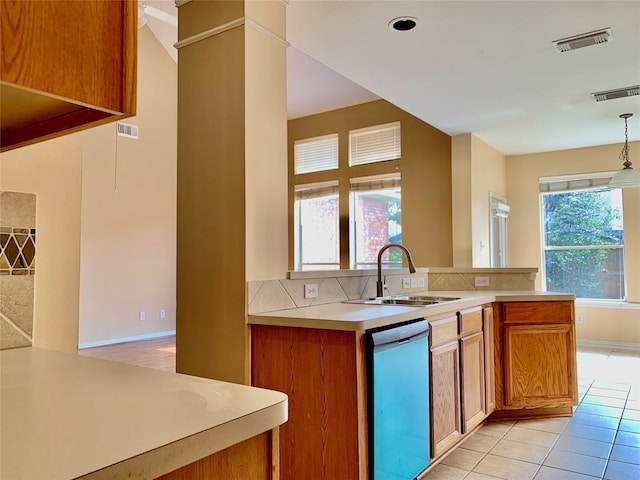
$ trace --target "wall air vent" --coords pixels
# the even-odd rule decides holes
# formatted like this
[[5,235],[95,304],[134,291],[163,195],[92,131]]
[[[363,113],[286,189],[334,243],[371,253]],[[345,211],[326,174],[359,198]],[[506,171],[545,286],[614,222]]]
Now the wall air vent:
[[559,52],[566,52],[580,48],[608,42],[613,40],[611,27],[603,29],[553,41],[552,44]]
[[598,102],[608,100],[640,95],[640,85],[633,86],[619,89],[612,90],[593,93],[591,95],[594,100]]
[[126,137],[134,139],[138,139],[138,127],[139,126],[120,122],[116,122],[117,126],[117,135]]

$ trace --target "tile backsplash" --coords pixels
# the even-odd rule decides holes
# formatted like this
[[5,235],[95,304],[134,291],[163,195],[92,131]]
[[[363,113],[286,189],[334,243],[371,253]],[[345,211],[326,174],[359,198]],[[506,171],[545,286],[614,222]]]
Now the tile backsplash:
[[0,192],[0,349],[12,348],[32,345],[33,332],[34,284],[36,268],[36,195],[27,193],[7,192]]
[[[376,271],[366,270],[354,271],[292,272],[289,279],[248,282],[248,314],[255,314],[362,298],[376,297]],[[496,290],[535,290],[535,269],[475,269],[466,269],[462,270],[439,268],[432,272],[426,268],[422,268],[415,274],[411,274],[405,269],[392,272],[384,271],[384,281],[388,288],[385,294],[407,294],[420,291],[451,291]],[[423,277],[427,286],[422,288],[402,288],[402,280],[407,277]],[[318,298],[303,298],[306,284],[318,284]],[[489,287],[475,287],[475,277],[488,277]]]

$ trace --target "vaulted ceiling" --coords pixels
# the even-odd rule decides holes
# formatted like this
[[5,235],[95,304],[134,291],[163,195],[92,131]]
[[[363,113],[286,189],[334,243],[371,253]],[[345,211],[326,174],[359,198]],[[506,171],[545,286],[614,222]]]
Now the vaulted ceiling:
[[[381,98],[390,102],[450,135],[472,133],[505,155],[539,152],[624,142],[624,121],[617,116],[625,112],[635,113],[629,121],[629,141],[640,140],[640,95],[599,102],[593,100],[591,93],[640,85],[640,1],[518,1],[290,0],[287,9],[287,39],[291,45],[287,54],[289,118],[295,118]],[[147,7],[176,16],[173,0],[146,0],[148,25],[170,52],[175,41],[175,28]],[[560,53],[551,44],[555,40],[609,27],[613,34],[610,42]],[[414,17],[418,23],[413,30],[401,32],[389,29],[389,21],[399,17]],[[640,153],[631,151],[631,159],[637,158],[640,165]]]

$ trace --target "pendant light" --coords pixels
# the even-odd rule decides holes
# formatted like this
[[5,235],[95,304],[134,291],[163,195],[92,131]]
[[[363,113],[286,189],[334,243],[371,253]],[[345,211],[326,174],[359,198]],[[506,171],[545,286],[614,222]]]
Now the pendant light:
[[640,170],[633,169],[631,161],[629,159],[628,132],[627,121],[633,114],[628,113],[619,115],[619,117],[624,119],[625,123],[625,143],[619,157],[623,162],[624,168],[616,173],[612,178],[609,184],[610,187],[623,188],[640,187]]

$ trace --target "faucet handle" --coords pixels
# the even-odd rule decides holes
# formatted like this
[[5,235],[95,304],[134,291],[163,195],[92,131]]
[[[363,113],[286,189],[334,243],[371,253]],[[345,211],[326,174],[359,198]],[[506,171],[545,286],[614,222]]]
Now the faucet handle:
[[385,293],[386,290],[387,294],[390,294],[388,286],[386,283],[386,276],[384,276],[383,281],[383,285],[382,283],[383,289],[383,295],[384,297]]

